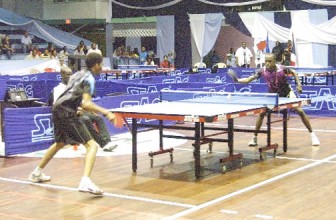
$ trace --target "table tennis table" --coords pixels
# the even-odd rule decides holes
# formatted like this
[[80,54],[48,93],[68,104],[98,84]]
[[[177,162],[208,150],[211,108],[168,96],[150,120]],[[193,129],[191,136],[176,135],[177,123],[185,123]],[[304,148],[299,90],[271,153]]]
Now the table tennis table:
[[157,75],[161,74],[166,75],[171,72],[175,70],[174,68],[161,68],[156,65],[118,65],[118,69],[104,70],[101,72],[106,74],[106,78],[108,81],[109,77],[113,77],[116,79],[123,79],[123,75],[125,79],[134,78],[137,76],[140,78],[142,77],[146,77],[152,75]]
[[[240,153],[234,153],[234,132],[256,132],[252,129],[239,129],[234,127],[234,119],[236,118],[263,113],[267,113],[267,129],[258,132],[267,134],[267,145],[263,147],[259,147],[260,159],[264,159],[266,150],[274,150],[274,157],[279,144],[271,144],[271,124],[280,121],[283,123],[283,151],[287,152],[287,127],[288,109],[306,104],[309,104],[309,99],[295,98],[279,98],[277,94],[263,93],[238,93],[216,92],[176,91],[160,91],[161,102],[152,104],[122,108],[110,109],[116,116],[116,120],[127,126],[132,134],[132,169],[135,173],[137,169],[137,134],[139,128],[155,128],[159,130],[159,150],[147,153],[151,158],[151,166],[153,166],[153,156],[165,153],[170,153],[171,163],[173,160],[173,148],[164,148],[163,143],[163,138],[173,138],[193,140],[195,164],[195,176],[197,180],[201,177],[200,154],[200,147],[204,144],[209,144],[209,151],[212,152],[212,142],[228,142],[229,156],[220,159],[220,163],[224,164],[223,171],[225,171],[225,163],[235,160],[239,160],[241,167],[243,155]],[[163,129],[189,130],[194,131],[194,136],[170,135],[163,134]],[[209,123],[219,122],[227,120],[227,127],[223,127],[205,126]],[[159,122],[155,124],[144,124],[138,123],[138,119],[155,119]],[[274,112],[281,112],[283,116],[280,120],[275,121],[271,121],[271,114]],[[188,126],[178,123],[171,125],[164,124],[164,121],[176,121],[191,122]],[[217,133],[206,135],[204,132],[211,130]],[[218,135],[228,135],[223,138],[217,138]],[[127,119],[131,119],[131,125],[128,125]]]

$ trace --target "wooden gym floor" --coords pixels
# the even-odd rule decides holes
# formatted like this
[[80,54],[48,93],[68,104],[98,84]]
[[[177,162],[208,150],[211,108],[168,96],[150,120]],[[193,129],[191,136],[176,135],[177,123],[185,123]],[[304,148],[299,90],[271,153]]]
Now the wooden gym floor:
[[[288,126],[288,152],[282,153],[282,132],[280,124],[273,124],[272,143],[279,143],[281,147],[275,159],[270,151],[265,161],[259,161],[259,154],[255,148],[246,146],[252,133],[235,133],[235,152],[240,152],[244,154],[243,168],[234,163],[227,165],[228,171],[224,173],[218,159],[227,153],[227,143],[214,143],[212,154],[206,151],[207,146],[202,146],[201,158],[203,178],[196,182],[194,176],[194,161],[191,141],[174,149],[174,162],[170,163],[169,154],[154,156],[154,167],[150,168],[150,160],[147,153],[139,153],[138,158],[138,171],[133,173],[131,167],[131,155],[123,155],[97,158],[92,177],[93,181],[105,191],[105,195],[101,197],[78,192],[77,188],[83,169],[83,158],[54,158],[43,171],[52,177],[52,181],[44,184],[32,184],[27,181],[28,174],[36,167],[41,158],[23,157],[0,158],[1,165],[0,174],[0,219],[69,219],[74,220],[105,219],[225,219],[333,219],[336,215],[336,127],[335,118],[310,117],[311,123],[321,143],[320,147],[312,147],[309,133],[297,116],[291,116]],[[235,125],[254,126],[256,116],[249,116],[235,120]],[[261,134],[259,138],[259,144],[264,145],[267,137]]]

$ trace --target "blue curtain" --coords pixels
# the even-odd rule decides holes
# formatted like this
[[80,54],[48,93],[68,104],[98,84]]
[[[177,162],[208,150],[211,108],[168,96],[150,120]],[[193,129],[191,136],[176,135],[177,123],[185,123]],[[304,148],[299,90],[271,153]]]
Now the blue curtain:
[[231,13],[225,13],[224,16],[225,14],[226,23],[234,27],[239,31],[244,34],[248,36],[251,36],[250,32],[248,30],[241,19],[238,13],[239,12],[233,12]]

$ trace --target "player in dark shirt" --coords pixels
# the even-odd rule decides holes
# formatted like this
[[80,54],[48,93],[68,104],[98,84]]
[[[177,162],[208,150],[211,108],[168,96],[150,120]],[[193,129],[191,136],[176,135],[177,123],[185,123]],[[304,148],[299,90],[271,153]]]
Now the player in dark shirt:
[[54,126],[55,143],[51,145],[37,167],[29,176],[29,180],[36,183],[50,181],[51,177],[44,174],[42,170],[59,150],[65,146],[66,142],[69,137],[76,142],[81,143],[86,147],[86,151],[84,168],[84,172],[78,190],[82,192],[87,192],[102,196],[103,191],[92,182],[90,178],[99,145],[93,138],[85,124],[77,114],[77,111],[80,106],[84,110],[99,113],[105,116],[110,122],[114,122],[114,114],[108,110],[95,104],[92,100],[92,95],[95,88],[95,81],[94,74],[99,74],[102,69],[102,65],[103,57],[96,53],[92,53],[87,56],[86,61],[87,70],[78,72],[71,77],[65,90],[53,105],[52,111],[52,115]]
[[[276,65],[276,56],[271,53],[267,53],[265,59],[265,66],[257,70],[255,74],[251,76],[246,78],[242,78],[238,79],[230,68],[229,72],[228,72],[230,76],[232,76],[234,81],[237,82],[246,84],[257,79],[261,77],[266,81],[268,88],[268,92],[273,93],[278,93],[280,98],[281,97],[296,98],[296,96],[289,84],[287,80],[288,74],[292,74],[294,77],[297,84],[296,88],[299,93],[303,92],[302,91],[302,87],[299,79],[295,71],[282,65]],[[300,117],[303,123],[311,134],[312,146],[317,146],[321,144],[312,129],[309,119],[301,107],[294,108]],[[257,146],[257,136],[262,124],[265,113],[260,114],[256,124],[256,130],[255,135],[249,143],[249,146]]]

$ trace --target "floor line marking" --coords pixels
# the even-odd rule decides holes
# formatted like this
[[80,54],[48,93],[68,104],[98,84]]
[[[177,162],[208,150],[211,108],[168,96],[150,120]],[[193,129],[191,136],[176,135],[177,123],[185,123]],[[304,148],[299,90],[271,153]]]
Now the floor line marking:
[[[323,163],[336,163],[336,161],[326,161],[323,159],[314,159],[306,158],[290,157],[280,156],[276,156],[275,159],[289,160],[306,161],[314,162],[321,161]],[[193,151],[193,149],[191,149],[175,147],[174,149],[176,150],[187,151]],[[228,152],[224,151],[212,151],[212,153],[221,154],[228,154]],[[244,153],[244,156],[255,156],[255,155],[260,153],[256,152],[256,154],[248,153]],[[207,152],[207,150],[200,150],[202,153]]]
[[314,162],[321,161],[323,163],[336,163],[336,161],[326,161],[322,159],[322,160],[317,159],[301,158],[294,157],[290,157],[276,156],[276,158],[281,159],[288,160],[292,160],[305,161],[309,161]]
[[[194,205],[186,204],[161,200],[134,196],[130,196],[105,192],[104,193],[103,197],[112,197],[126,199],[152,203],[173,206],[183,207],[188,208],[192,208],[196,206]],[[27,181],[15,179],[7,178],[0,177],[1,182],[2,181],[16,183],[31,185],[33,185],[41,187],[54,189],[61,190],[75,191],[79,193],[77,188],[62,186],[49,184],[41,183],[34,183]]]
[[[332,133],[336,133],[336,129],[314,129],[314,132],[323,132]],[[235,127],[248,128],[255,128],[255,125],[239,125],[235,124]],[[307,129],[305,128],[287,128],[287,130],[303,131],[307,131]],[[213,123],[208,125],[206,125],[211,127],[224,126],[221,124],[217,123]],[[278,130],[283,130],[283,127],[281,126],[272,126],[271,129]],[[261,129],[267,129],[267,127],[266,126],[262,126]]]
[[236,214],[234,215],[238,214],[238,211],[230,210],[223,210],[225,209],[219,211],[222,213],[229,214]]
[[179,218],[197,211],[201,209],[205,208],[231,198],[247,192],[251,191],[260,187],[279,180],[287,177],[296,173],[298,173],[310,168],[317,166],[321,164],[325,161],[328,161],[336,158],[336,154],[333,155],[328,157],[321,160],[298,168],[279,175],[266,180],[237,191],[228,194],[209,201],[205,203],[198,205],[194,207],[177,213],[166,218],[163,219],[166,220],[171,220]]
[[256,214],[255,216],[256,218],[267,219],[273,219],[273,217],[271,216],[266,215]]

